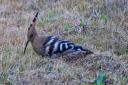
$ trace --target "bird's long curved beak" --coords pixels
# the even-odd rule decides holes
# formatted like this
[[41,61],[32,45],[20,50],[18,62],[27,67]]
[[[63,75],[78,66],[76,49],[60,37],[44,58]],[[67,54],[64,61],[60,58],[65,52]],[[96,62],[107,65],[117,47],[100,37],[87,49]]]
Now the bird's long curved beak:
[[25,54],[27,46],[29,42],[29,40],[27,40],[24,50],[24,54]]

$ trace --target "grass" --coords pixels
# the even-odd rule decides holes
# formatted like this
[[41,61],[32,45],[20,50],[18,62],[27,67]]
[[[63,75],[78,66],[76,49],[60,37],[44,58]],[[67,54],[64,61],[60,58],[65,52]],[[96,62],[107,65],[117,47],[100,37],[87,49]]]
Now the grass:
[[[30,1],[18,0],[0,0],[0,59],[0,84],[5,85],[18,85],[22,84],[29,85],[43,85],[47,84],[54,85],[52,84],[59,85],[91,85],[96,78],[98,72],[104,72],[106,78],[103,83],[106,85],[126,85],[128,82],[128,57],[127,59],[128,53],[128,45],[127,16],[128,12],[127,5],[125,0],[119,1],[113,0],[110,2],[106,0],[71,0],[49,1],[45,1],[45,5],[42,0],[35,1],[29,0]],[[90,55],[78,60],[73,63],[66,62],[62,59],[48,59],[47,57],[41,58],[43,57],[37,55],[32,49],[30,43],[27,49],[26,54],[23,54],[23,50],[25,45],[27,32],[27,28],[31,22],[32,19],[38,8],[40,11],[39,17],[37,23],[37,29],[39,33],[49,34],[57,36],[64,39],[70,40],[76,43],[78,43],[91,49],[95,52],[94,56]],[[84,29],[83,24],[87,25]]]

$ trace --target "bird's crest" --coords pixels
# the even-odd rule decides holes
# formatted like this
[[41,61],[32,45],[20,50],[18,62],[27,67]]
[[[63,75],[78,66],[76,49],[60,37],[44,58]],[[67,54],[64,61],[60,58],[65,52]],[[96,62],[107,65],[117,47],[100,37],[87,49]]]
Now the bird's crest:
[[33,19],[32,24],[30,24],[30,28],[32,25],[34,27],[37,20],[37,19],[39,12],[40,11],[38,11]]

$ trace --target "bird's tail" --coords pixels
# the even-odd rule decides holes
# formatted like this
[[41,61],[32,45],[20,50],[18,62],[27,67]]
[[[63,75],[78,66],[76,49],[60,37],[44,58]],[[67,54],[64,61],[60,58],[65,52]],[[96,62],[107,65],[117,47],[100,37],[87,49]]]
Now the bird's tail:
[[80,46],[75,46],[75,48],[76,50],[85,52],[88,56],[88,54],[93,54],[93,52]]
[[87,55],[89,54],[93,54],[95,53],[87,49],[83,49],[83,51],[85,51]]

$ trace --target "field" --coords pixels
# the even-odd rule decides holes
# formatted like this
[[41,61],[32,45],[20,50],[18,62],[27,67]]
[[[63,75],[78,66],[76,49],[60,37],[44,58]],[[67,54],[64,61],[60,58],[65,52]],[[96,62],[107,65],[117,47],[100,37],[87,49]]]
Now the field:
[[[103,85],[128,85],[128,0],[0,0],[0,85]],[[89,55],[75,61],[69,62],[65,62],[62,58],[56,59],[50,59],[46,57],[42,57],[36,54],[33,50],[30,43],[27,49],[26,54],[22,54],[27,40],[27,31],[30,24],[34,16],[39,9],[39,14],[37,22],[36,29],[39,34],[44,34],[57,36],[63,39],[69,40],[78,43],[87,48],[91,50],[96,54],[92,55]],[[101,84],[95,84],[99,80]],[[102,78],[97,76],[102,75]],[[103,82],[103,77],[105,78]]]

